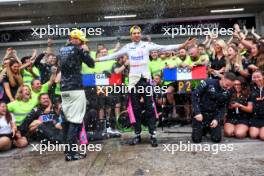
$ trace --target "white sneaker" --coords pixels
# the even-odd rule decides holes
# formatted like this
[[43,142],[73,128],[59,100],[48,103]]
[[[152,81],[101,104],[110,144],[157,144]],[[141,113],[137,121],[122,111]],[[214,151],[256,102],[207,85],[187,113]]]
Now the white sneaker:
[[109,137],[114,137],[112,138],[117,137],[121,137],[121,133],[119,131],[115,130],[113,130],[113,129],[109,127],[108,129],[107,127],[107,133],[111,136]]
[[115,134],[115,131],[110,127],[107,128],[107,133],[111,134]]
[[113,130],[115,134],[120,135],[121,135],[121,131],[120,133],[119,131],[115,129],[116,130]]

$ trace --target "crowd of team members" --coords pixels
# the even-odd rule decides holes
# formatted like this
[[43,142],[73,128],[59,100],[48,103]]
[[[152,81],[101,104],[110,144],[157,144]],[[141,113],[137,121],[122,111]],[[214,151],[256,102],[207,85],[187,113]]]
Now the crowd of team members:
[[[160,114],[164,113],[162,108],[168,105],[172,106],[170,114],[172,118],[179,118],[177,111],[177,106],[179,97],[176,93],[178,88],[177,82],[162,81],[164,68],[186,67],[190,68],[203,65],[207,66],[208,76],[209,79],[223,79],[225,72],[231,72],[236,75],[233,94],[224,119],[224,132],[226,136],[235,136],[242,139],[248,135],[252,138],[259,138],[264,140],[264,93],[263,89],[264,85],[263,77],[264,65],[264,39],[259,36],[252,30],[249,36],[245,28],[243,33],[237,24],[234,27],[234,34],[230,40],[226,42],[215,35],[211,35],[207,36],[205,41],[196,45],[177,51],[168,51],[164,52],[152,51],[150,57],[149,67],[155,86],[167,86],[166,94],[158,95],[154,98]],[[61,110],[60,85],[60,74],[59,59],[52,51],[52,41],[48,39],[48,47],[46,51],[38,55],[35,49],[31,56],[26,56],[20,59],[17,56],[16,50],[12,48],[8,48],[3,59],[2,70],[0,74],[0,79],[2,87],[0,109],[0,150],[7,150],[13,145],[20,147],[25,147],[28,143],[28,136],[45,129],[44,124],[49,124],[49,128],[59,134],[62,132],[63,114]],[[116,129],[116,121],[119,117],[122,111],[126,110],[127,98],[126,94],[111,94],[99,92],[97,87],[86,88],[88,103],[88,109],[94,109],[87,114],[98,119],[97,125],[99,129],[107,129],[107,133],[120,134]],[[100,62],[96,62],[95,68],[89,68],[83,62],[82,69],[82,74],[103,73],[107,75],[114,73],[122,74],[123,84],[128,85],[128,57],[125,55],[114,60]],[[96,58],[105,56],[118,50],[120,46],[119,41],[114,49],[109,50],[102,44],[98,44],[96,52],[90,51],[91,57]],[[200,81],[192,80],[191,82],[193,90],[199,85]],[[186,110],[190,120],[192,108],[190,105]],[[191,100],[190,95],[183,95],[185,99]],[[85,126],[89,128],[89,117]],[[60,136],[57,135],[57,140],[62,140]]]

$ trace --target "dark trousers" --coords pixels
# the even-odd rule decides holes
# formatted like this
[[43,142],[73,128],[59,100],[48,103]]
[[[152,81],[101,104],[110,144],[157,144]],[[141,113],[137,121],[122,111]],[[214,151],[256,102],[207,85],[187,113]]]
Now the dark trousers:
[[64,118],[63,126],[64,142],[66,145],[67,143],[69,147],[64,147],[66,148],[65,153],[68,154],[73,154],[77,151],[73,151],[72,148],[74,148],[75,145],[77,145],[77,143],[81,129],[81,124],[78,124],[70,122],[65,119]]
[[218,122],[218,124],[215,128],[211,128],[210,125],[210,124],[212,121],[214,116],[212,115],[214,114],[206,114],[202,113],[203,117],[203,121],[201,122],[197,121],[194,117],[192,120],[192,139],[194,143],[200,143],[202,140],[202,136],[208,132],[210,132],[211,138],[212,141],[217,143],[220,142],[222,137],[221,128],[220,122]]
[[143,78],[142,77],[136,85],[135,84],[136,91],[134,92],[133,88],[132,88],[130,96],[131,96],[131,99],[133,111],[135,116],[136,122],[134,125],[135,130],[135,134],[140,134],[141,132],[141,123],[142,111],[142,107],[140,101],[141,97],[143,97],[144,101],[144,106],[143,106],[146,115],[149,132],[151,135],[155,135],[156,133],[156,118],[155,116],[153,104],[154,102],[152,101],[153,99],[149,92],[137,93],[139,89],[142,89],[142,87],[146,88],[147,86],[151,86],[147,81],[147,80]]

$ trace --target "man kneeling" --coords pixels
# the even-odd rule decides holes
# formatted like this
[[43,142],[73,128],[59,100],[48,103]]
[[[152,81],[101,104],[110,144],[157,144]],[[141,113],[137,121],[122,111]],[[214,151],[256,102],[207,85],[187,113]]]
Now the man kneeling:
[[29,133],[30,134],[35,134],[38,138],[38,140],[42,140],[44,139],[49,140],[53,142],[57,141],[61,143],[63,142],[63,136],[61,122],[62,124],[62,120],[60,116],[60,110],[54,107],[52,104],[48,94],[46,93],[42,93],[39,97],[39,105],[30,112],[25,119],[22,124],[19,128],[22,134],[25,135]]
[[233,73],[225,73],[221,80],[213,79],[209,79],[202,81],[200,85],[192,92],[192,104],[194,112],[194,117],[192,120],[192,138],[193,142],[198,143],[202,142],[202,136],[205,135],[208,130],[211,132],[211,140],[214,142],[220,142],[222,137],[221,132],[220,120],[222,119],[225,113],[228,104],[230,99],[231,93],[230,89],[233,87],[233,82],[236,78]]

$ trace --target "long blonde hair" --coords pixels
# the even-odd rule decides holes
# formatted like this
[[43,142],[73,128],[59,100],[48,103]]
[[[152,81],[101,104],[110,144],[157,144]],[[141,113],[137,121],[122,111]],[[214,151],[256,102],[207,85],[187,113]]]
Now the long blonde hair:
[[[222,49],[223,55],[226,57],[228,55],[227,50],[227,46],[226,42],[222,39],[218,39],[214,44],[214,45],[218,44]],[[215,59],[216,55],[216,52],[213,48],[212,58]]]
[[22,95],[23,91],[23,88],[26,87],[29,89],[30,95],[30,100],[31,98],[31,90],[29,86],[27,85],[21,85],[18,89],[16,94],[15,99],[21,101],[23,98],[23,93]]
[[19,64],[19,62],[15,60],[10,60],[10,62],[7,67],[7,74],[9,83],[11,87],[13,87],[17,86],[17,82],[19,87],[21,85],[23,84],[23,79],[21,74],[19,70],[17,78],[16,80],[15,77],[13,76],[15,76],[11,69],[11,67],[15,64]]
[[[241,70],[243,70],[242,59],[242,57],[241,56],[238,48],[234,46],[231,45],[227,48],[232,48],[236,53],[236,57],[235,57],[233,65],[234,64],[238,64]],[[230,59],[227,57],[226,58],[226,63],[225,72],[229,72],[232,68],[232,64]]]

